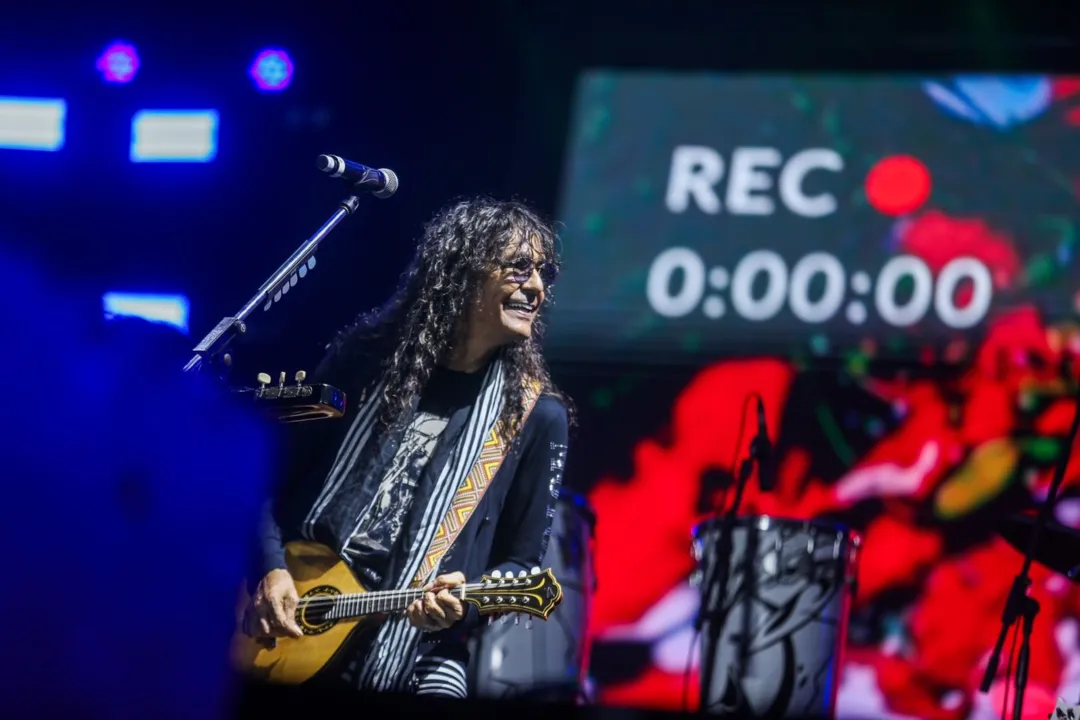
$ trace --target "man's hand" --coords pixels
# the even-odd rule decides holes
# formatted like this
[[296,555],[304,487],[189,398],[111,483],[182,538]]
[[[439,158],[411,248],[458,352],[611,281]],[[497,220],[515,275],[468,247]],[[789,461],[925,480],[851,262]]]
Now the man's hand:
[[303,634],[295,619],[299,598],[293,579],[287,570],[276,569],[269,572],[259,583],[245,616],[244,632],[253,637],[299,637]]
[[450,590],[465,583],[465,578],[462,572],[456,572],[439,576],[432,583],[425,587],[423,597],[412,602],[406,610],[406,615],[411,625],[425,631],[431,632],[448,628],[463,617],[464,609],[460,600],[451,594]]

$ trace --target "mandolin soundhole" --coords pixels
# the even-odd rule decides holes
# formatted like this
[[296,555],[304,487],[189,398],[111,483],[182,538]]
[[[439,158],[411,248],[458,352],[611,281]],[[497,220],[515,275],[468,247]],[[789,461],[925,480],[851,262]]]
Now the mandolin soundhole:
[[310,590],[302,596],[297,613],[297,621],[305,635],[317,635],[327,631],[335,625],[337,621],[333,612],[336,605],[335,599],[342,594],[340,590],[331,586],[319,586]]

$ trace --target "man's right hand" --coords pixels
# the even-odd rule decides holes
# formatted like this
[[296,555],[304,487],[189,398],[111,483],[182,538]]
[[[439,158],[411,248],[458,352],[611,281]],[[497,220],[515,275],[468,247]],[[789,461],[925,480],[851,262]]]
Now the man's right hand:
[[287,570],[276,569],[269,572],[259,583],[247,611],[245,621],[245,630],[251,637],[301,637],[303,634],[295,618],[299,598],[293,579]]

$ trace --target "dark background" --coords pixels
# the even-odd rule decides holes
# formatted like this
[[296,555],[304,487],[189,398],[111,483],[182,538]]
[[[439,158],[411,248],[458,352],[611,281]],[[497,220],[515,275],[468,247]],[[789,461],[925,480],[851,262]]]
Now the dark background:
[[[57,153],[0,151],[0,242],[38,261],[74,292],[87,318],[99,316],[102,291],[181,292],[192,298],[191,344],[246,301],[265,278],[333,211],[342,191],[314,169],[317,154],[333,153],[399,173],[402,189],[387,201],[371,199],[322,245],[317,268],[267,316],[258,311],[237,354],[236,384],[251,384],[257,371],[312,369],[332,332],[388,295],[428,217],[454,197],[483,194],[524,199],[551,216],[557,212],[575,82],[583,68],[608,68],[949,73],[955,71],[1074,70],[1077,10],[1068,5],[977,2],[914,4],[614,2],[504,2],[454,4],[332,2],[186,5],[21,3],[0,9],[0,95],[67,98],[67,146]],[[621,356],[588,363],[563,360],[552,366],[556,381],[578,402],[580,413],[566,483],[586,491],[600,478],[631,476],[640,437],[671,444],[671,405],[699,368],[641,364]],[[210,164],[131,164],[127,158],[130,117],[141,109],[216,108],[222,116],[218,158]],[[825,357],[821,374],[804,376],[788,398],[802,408],[826,400],[869,414],[887,414],[832,370],[846,364],[845,357]],[[281,94],[258,94],[245,73],[256,51],[268,45],[285,47],[297,67],[291,87]],[[143,65],[133,84],[108,87],[94,71],[94,60],[108,42],[122,37],[137,45]],[[793,413],[780,425],[781,445],[823,445],[817,423]],[[854,461],[823,452],[813,459],[815,474],[835,478]],[[850,434],[854,458],[874,443],[861,429]],[[919,368],[947,387],[955,368]],[[35,322],[34,307],[22,307],[24,323]],[[893,364],[880,369],[885,375],[912,369]],[[608,677],[634,675],[618,667],[605,669]],[[715,415],[735,415],[737,408],[717,406]],[[621,518],[602,515],[599,522],[617,526]]]
[[[300,7],[281,2],[184,6],[35,4],[9,6],[0,13],[0,58],[5,66],[3,93],[68,99],[67,147],[58,153],[4,151],[0,165],[0,230],[12,246],[43,261],[96,310],[103,291],[184,292],[192,299],[192,341],[245,302],[276,266],[333,211],[341,190],[314,170],[314,156],[327,151],[398,172],[402,190],[389,201],[370,200],[322,246],[314,273],[269,314],[253,316],[246,345],[238,351],[238,383],[258,372],[310,368],[333,331],[389,294],[427,217],[451,198],[479,194],[519,197],[552,216],[556,211],[575,84],[583,68],[755,70],[908,71],[1067,69],[1072,47],[1066,5],[1021,9],[1009,3],[968,2],[917,8],[895,3],[862,8],[819,3],[737,3],[529,2],[511,1],[466,4],[314,2]],[[218,160],[209,164],[131,164],[127,158],[131,115],[139,108],[216,108],[222,113]],[[285,47],[297,66],[292,85],[281,94],[258,94],[245,73],[256,50],[268,45]],[[136,42],[143,64],[134,82],[116,87],[102,83],[92,64],[106,43],[118,37]],[[555,378],[578,398],[591,392],[593,374],[618,375],[607,358],[599,369],[560,361]]]

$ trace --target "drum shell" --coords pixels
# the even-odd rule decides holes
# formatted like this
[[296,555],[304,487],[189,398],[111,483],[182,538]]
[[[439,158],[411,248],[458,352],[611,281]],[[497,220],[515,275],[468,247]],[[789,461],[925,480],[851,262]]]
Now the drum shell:
[[[760,516],[736,519],[732,535],[731,566],[724,602],[723,626],[716,642],[708,631],[702,633],[701,658],[713,654],[715,665],[712,686],[705,701],[711,712],[731,711],[746,717],[805,718],[833,718],[851,605],[854,597],[861,538],[844,526],[823,521],[802,521]],[[722,518],[713,518],[695,527],[693,548],[700,578],[709,578],[718,548]],[[703,586],[703,603],[708,592]]]
[[472,691],[477,697],[543,699],[573,701],[579,700],[585,692],[589,651],[587,639],[589,613],[596,582],[593,558],[595,516],[584,497],[564,489],[554,507],[550,540],[542,567],[552,569],[563,590],[563,599],[547,621],[534,619],[528,629],[523,618],[520,623],[496,621],[478,631],[470,643],[471,655],[470,668]]

